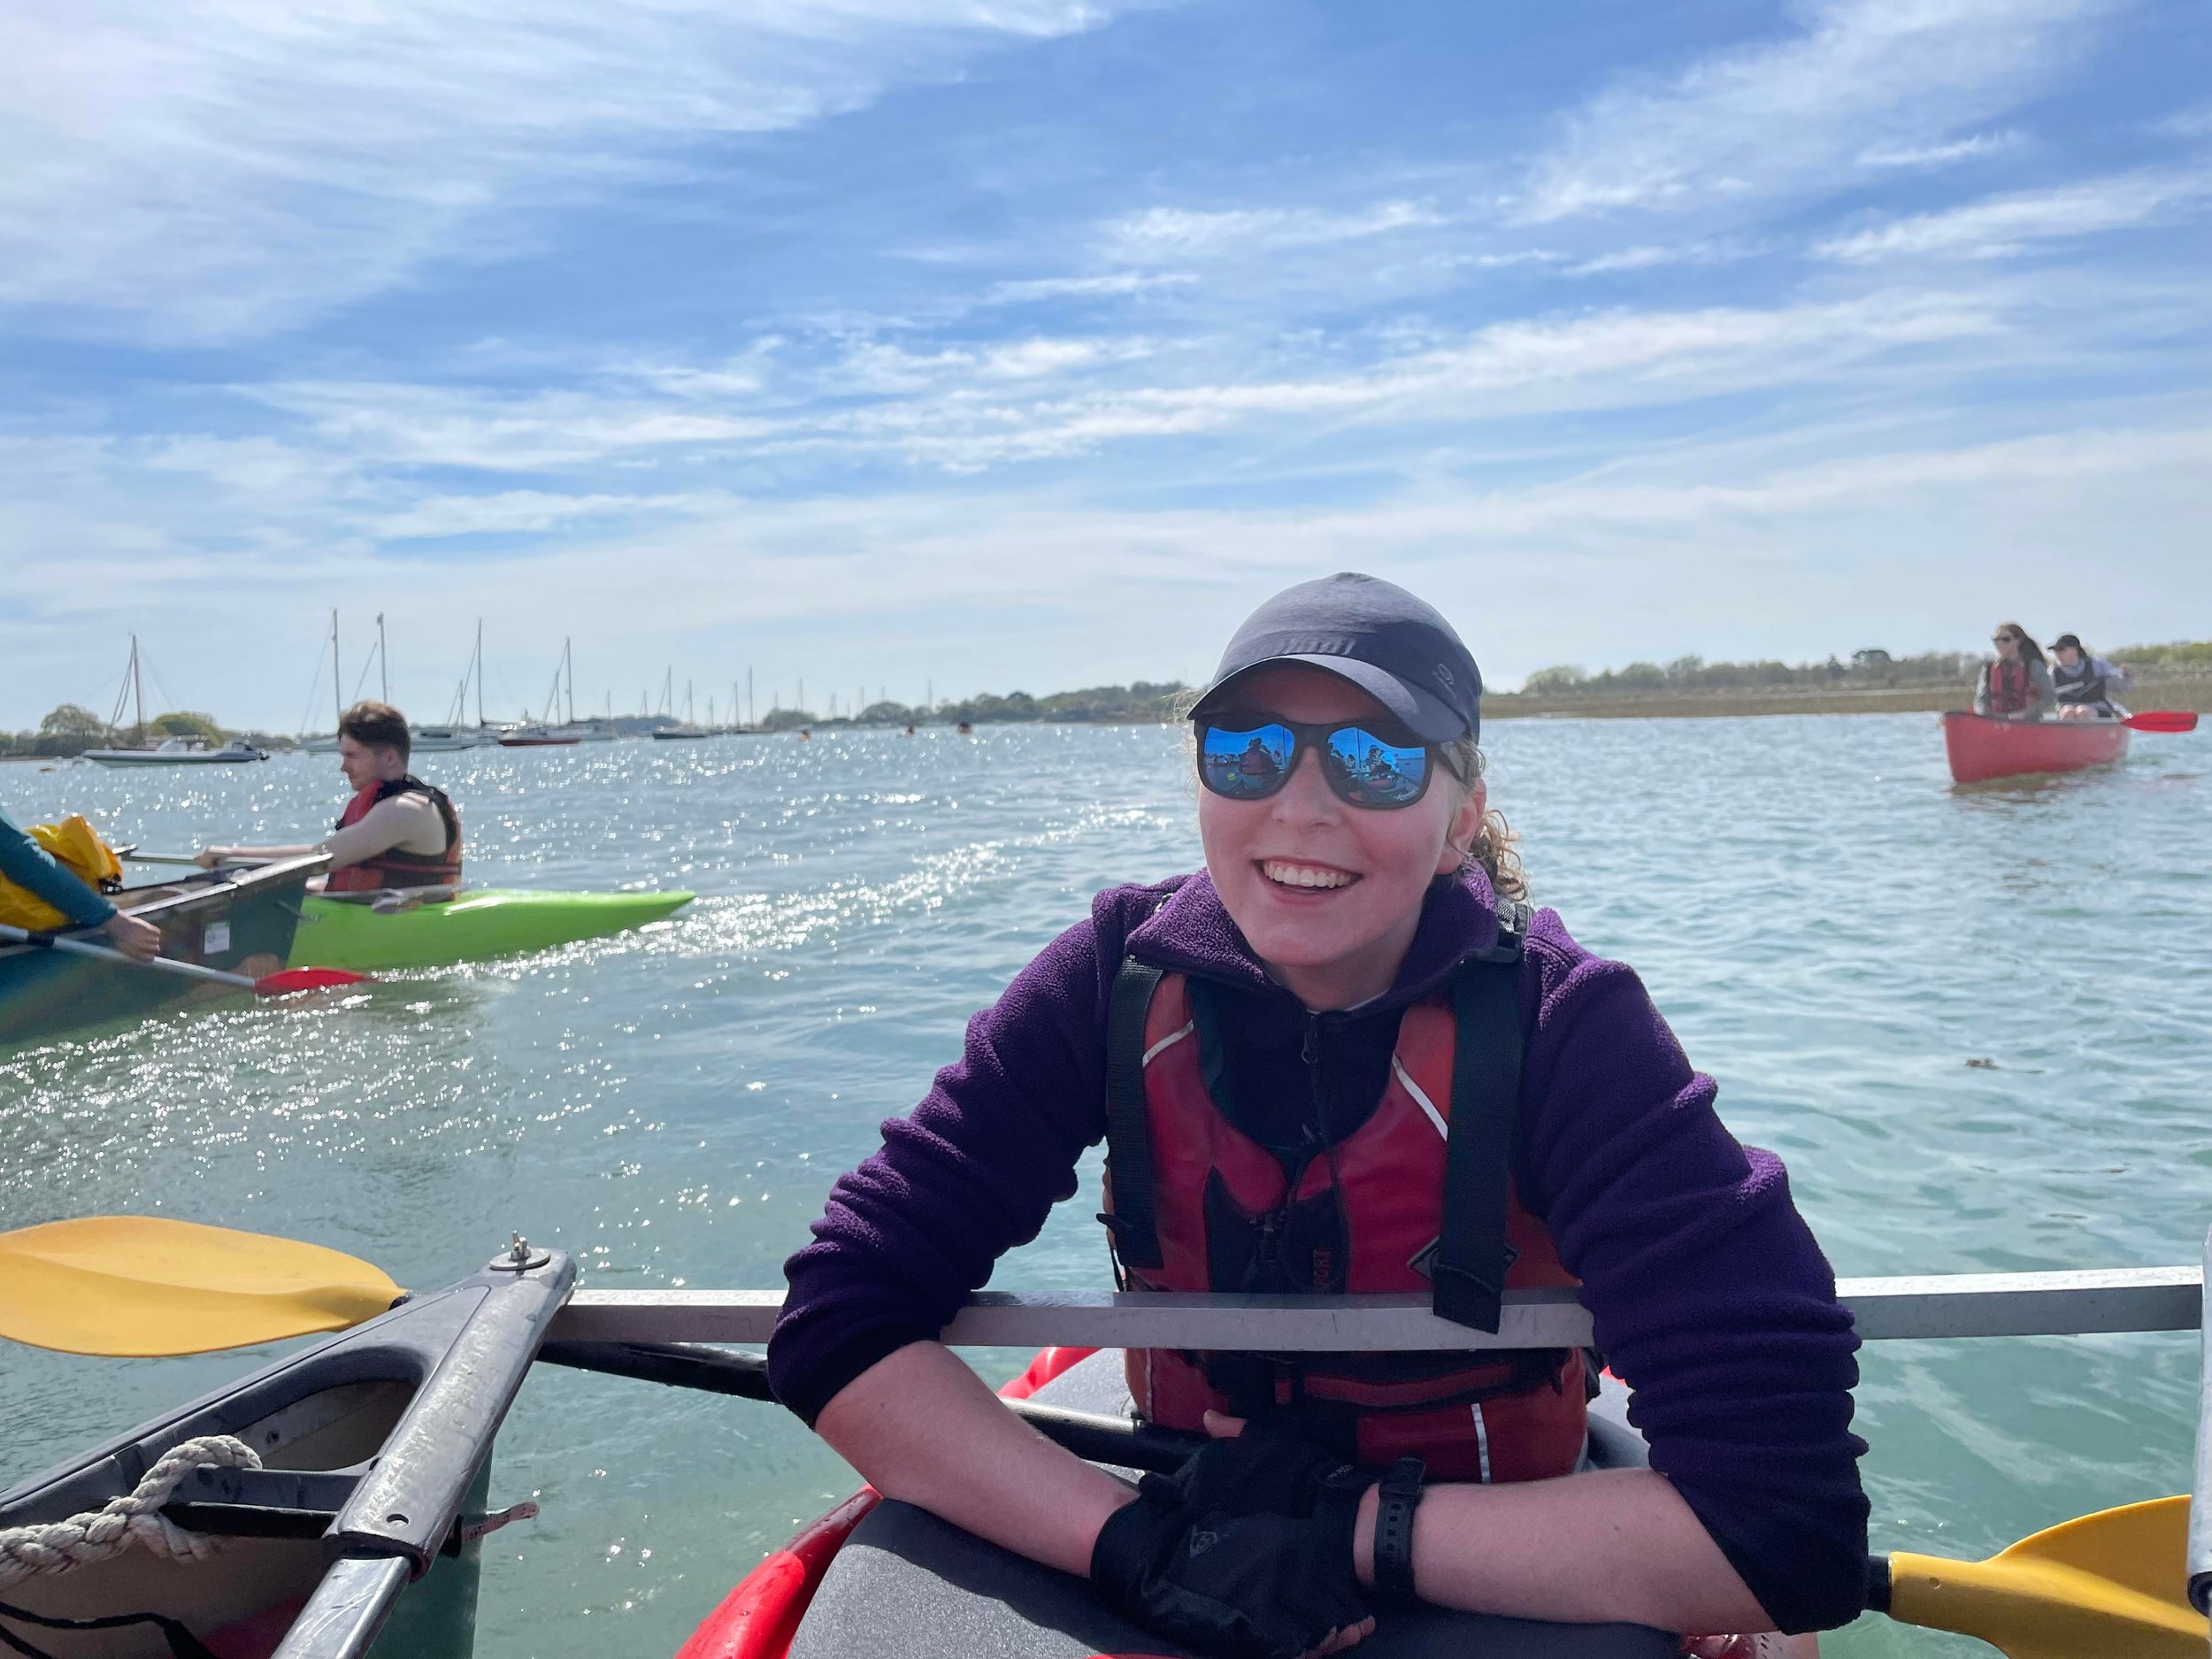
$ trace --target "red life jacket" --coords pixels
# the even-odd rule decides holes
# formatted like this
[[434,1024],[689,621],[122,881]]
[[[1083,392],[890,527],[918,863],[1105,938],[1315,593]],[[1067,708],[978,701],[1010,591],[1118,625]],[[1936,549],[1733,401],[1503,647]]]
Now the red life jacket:
[[1988,709],[1992,715],[2007,715],[2023,712],[2031,705],[2032,686],[2029,666],[2024,658],[2008,662],[2001,658],[1991,662],[1987,668]]
[[325,886],[329,892],[357,892],[420,887],[458,886],[462,877],[462,835],[457,811],[447,794],[410,774],[398,780],[388,780],[357,792],[348,803],[334,827],[340,831],[361,821],[380,801],[404,794],[420,794],[432,801],[445,825],[446,846],[440,855],[426,855],[392,848],[360,863],[331,871]]
[[[1405,1010],[1383,1099],[1359,1129],[1289,1169],[1221,1112],[1205,1084],[1205,1004],[1183,977],[1125,962],[1110,1020],[1108,1221],[1124,1289],[1160,1291],[1435,1292],[1440,1314],[1494,1333],[1502,1289],[1574,1286],[1545,1226],[1518,1203],[1509,1171],[1519,1061],[1517,928],[1497,961],[1464,967],[1452,994]],[[1197,1431],[1204,1409],[1294,1420],[1297,1430],[1371,1467],[1417,1454],[1438,1478],[1488,1481],[1541,1479],[1571,1472],[1584,1453],[1587,1385],[1580,1350],[1363,1355],[1226,1355],[1153,1349],[1127,1354],[1129,1386],[1140,1411],[1160,1425]]]

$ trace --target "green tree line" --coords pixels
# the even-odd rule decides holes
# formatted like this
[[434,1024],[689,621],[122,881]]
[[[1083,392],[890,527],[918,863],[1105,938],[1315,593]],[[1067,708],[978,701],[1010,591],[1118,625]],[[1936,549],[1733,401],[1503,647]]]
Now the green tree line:
[[[9,733],[0,730],[0,755],[70,757],[96,748],[147,746],[174,737],[199,740],[218,747],[233,735],[207,713],[187,710],[163,713],[142,726],[110,726],[101,717],[78,704],[64,703],[47,714],[35,731]],[[265,748],[293,747],[293,740],[258,733],[237,733]]]
[[771,730],[860,726],[902,726],[1056,722],[1128,724],[1164,722],[1173,718],[1173,701],[1187,688],[1179,681],[1093,687],[1036,696],[1019,689],[1002,695],[985,692],[965,699],[941,702],[933,708],[885,700],[870,705],[854,716],[827,719],[810,710],[777,709],[763,718],[762,725]]
[[[1641,661],[1594,673],[1576,665],[1548,666],[1528,676],[1518,695],[1546,699],[1736,691],[1878,689],[1955,685],[1971,681],[1987,658],[1979,653],[1937,652],[1896,657],[1880,649],[1863,649],[1845,661],[1832,656],[1823,663],[1790,664],[1773,660],[1709,663],[1693,654],[1663,664]],[[2122,648],[2098,654],[2149,676],[2212,672],[2212,641]]]

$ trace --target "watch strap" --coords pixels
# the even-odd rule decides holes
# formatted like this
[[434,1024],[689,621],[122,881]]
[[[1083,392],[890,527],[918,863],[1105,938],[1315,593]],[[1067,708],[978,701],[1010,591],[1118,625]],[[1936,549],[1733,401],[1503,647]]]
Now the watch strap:
[[1374,1588],[1387,1601],[1400,1605],[1416,1600],[1412,1555],[1412,1542],[1415,1512],[1422,1495],[1425,1467],[1422,1459],[1409,1455],[1393,1463],[1380,1481],[1373,1540]]

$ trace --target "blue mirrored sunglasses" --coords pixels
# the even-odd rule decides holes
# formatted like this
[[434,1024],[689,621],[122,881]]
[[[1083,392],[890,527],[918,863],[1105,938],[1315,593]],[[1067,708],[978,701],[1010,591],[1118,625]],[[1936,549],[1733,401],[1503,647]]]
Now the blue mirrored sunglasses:
[[1227,799],[1249,802],[1271,797],[1289,780],[1302,753],[1310,749],[1319,752],[1322,774],[1335,795],[1348,804],[1365,810],[1393,810],[1410,806],[1421,799],[1428,786],[1436,757],[1429,746],[1391,741],[1356,723],[1312,725],[1269,720],[1219,725],[1201,722],[1198,730],[1198,768],[1205,787]]

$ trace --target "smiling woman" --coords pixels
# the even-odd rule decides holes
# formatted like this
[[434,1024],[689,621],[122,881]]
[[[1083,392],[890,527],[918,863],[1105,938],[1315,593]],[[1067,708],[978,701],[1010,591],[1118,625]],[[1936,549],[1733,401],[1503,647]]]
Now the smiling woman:
[[[966,1052],[871,1159],[837,1182],[813,1241],[787,1265],[793,1289],[769,1355],[777,1393],[892,1501],[855,1536],[906,1565],[901,1603],[929,1603],[933,1569],[901,1555],[899,1515],[918,1507],[972,1535],[972,1567],[1007,1585],[1006,1648],[1059,1593],[1023,1562],[1088,1578],[1094,1595],[1071,1628],[1131,1651],[1164,1634],[1197,1652],[1289,1657],[1378,1640],[1379,1652],[1422,1652],[1445,1614],[1699,1633],[1810,1630],[1849,1620],[1861,1606],[1867,1516],[1849,1425],[1855,1337],[1775,1158],[1737,1144],[1632,972],[1584,952],[1558,919],[1498,893],[1477,849],[1488,812],[1479,763],[1480,672],[1446,620],[1402,588],[1345,573],[1279,594],[1243,625],[1194,710],[1204,872],[1105,893],[969,1027]],[[1572,1288],[1590,1310],[1614,1380],[1636,1388],[1650,1467],[1594,1466],[1586,1408],[1601,1386],[1580,1350],[1289,1356],[1150,1351],[1125,1356],[1129,1405],[1153,1422],[1217,1437],[1174,1476],[1136,1490],[1029,1432],[934,1338],[1006,1248],[1034,1235],[1088,1144],[1108,1142],[1107,1220],[1122,1286],[1152,1292],[1424,1293],[1442,1317],[1494,1333],[1506,1289]],[[1629,1652],[1596,1629],[1560,1652]],[[1502,1640],[1500,1625],[1450,1627],[1443,1640]]]

